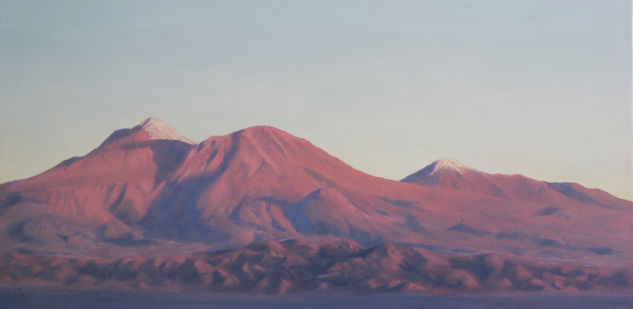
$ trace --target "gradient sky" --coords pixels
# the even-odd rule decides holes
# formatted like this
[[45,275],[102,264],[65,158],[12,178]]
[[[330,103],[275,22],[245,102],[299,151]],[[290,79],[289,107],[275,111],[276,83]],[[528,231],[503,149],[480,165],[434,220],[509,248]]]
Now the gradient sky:
[[377,176],[400,179],[441,157],[449,157],[486,172],[519,173],[542,180],[575,181],[590,187],[599,187],[623,198],[632,198],[631,25],[631,2],[622,0],[420,1],[44,1],[0,0],[0,182],[36,175],[70,156],[83,155],[97,146],[115,129],[132,126],[150,116],[161,118],[181,133],[198,142],[212,135],[223,135],[255,124],[269,124],[306,139],[357,168]]

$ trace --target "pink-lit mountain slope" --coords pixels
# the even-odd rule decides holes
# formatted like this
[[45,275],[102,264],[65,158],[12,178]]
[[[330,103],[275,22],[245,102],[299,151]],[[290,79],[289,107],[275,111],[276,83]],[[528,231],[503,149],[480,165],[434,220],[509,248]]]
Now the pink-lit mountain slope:
[[467,192],[484,196],[491,196],[503,199],[526,202],[532,202],[542,204],[553,204],[548,208],[542,211],[542,215],[554,215],[558,210],[555,204],[565,204],[571,201],[607,208],[625,209],[631,206],[631,202],[617,198],[599,189],[588,189],[576,183],[560,183],[539,181],[520,175],[489,174],[468,167],[454,160],[445,158],[436,161],[403,179],[402,182],[412,183],[430,187],[438,187]]
[[[596,264],[626,264],[633,255],[632,203],[598,192],[585,193],[597,203],[589,203],[561,185],[543,183],[544,191],[540,195],[522,188],[525,178],[497,184],[499,194],[482,181],[483,188],[492,192],[475,189],[455,189],[444,186],[423,186],[375,177],[356,170],[307,141],[275,128],[264,126],[251,127],[225,136],[215,136],[195,145],[159,120],[149,119],[135,127],[116,131],[102,145],[85,156],[68,160],[41,174],[28,179],[0,185],[0,240],[5,245],[1,251],[100,257],[173,254],[240,246],[259,240],[299,239],[310,242],[324,242],[339,238],[351,239],[363,245],[391,242],[429,249],[442,254],[504,252],[532,258],[577,261]],[[440,177],[437,183],[447,182]]]

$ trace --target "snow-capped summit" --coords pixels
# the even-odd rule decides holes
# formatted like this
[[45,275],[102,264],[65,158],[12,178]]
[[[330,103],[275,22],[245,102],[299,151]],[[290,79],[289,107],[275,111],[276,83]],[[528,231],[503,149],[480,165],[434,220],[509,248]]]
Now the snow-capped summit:
[[443,170],[452,170],[457,172],[461,175],[465,170],[469,169],[468,168],[459,162],[455,160],[448,158],[442,158],[435,161],[434,161],[430,166],[434,167],[430,174],[434,174]]
[[190,144],[195,144],[194,142],[183,136],[177,132],[172,128],[164,122],[156,118],[149,117],[145,120],[135,127],[137,128],[139,127],[149,134],[151,139],[158,140],[164,139],[165,140],[176,140],[184,142]]
[[107,149],[118,148],[118,147],[143,144],[150,141],[175,141],[191,145],[195,145],[196,143],[180,134],[164,122],[158,119],[149,117],[137,125],[131,128],[120,129],[111,134],[101,145],[98,149]]
[[477,171],[470,168],[455,160],[448,158],[443,158],[435,161],[415,173],[408,176],[401,181],[406,182],[415,183],[427,186],[434,186],[438,185],[446,187],[457,188],[461,188],[464,181],[464,177],[476,174],[482,174]]

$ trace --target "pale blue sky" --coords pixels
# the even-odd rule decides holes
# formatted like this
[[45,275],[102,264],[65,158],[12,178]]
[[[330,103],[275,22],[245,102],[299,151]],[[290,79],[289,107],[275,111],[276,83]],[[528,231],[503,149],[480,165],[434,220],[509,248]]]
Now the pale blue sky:
[[488,172],[519,173],[542,180],[579,182],[631,199],[631,1],[615,0],[373,1],[0,1],[0,182],[32,176],[71,156],[82,155],[94,148],[115,129],[132,126],[150,116],[160,118],[188,137],[198,142],[212,135],[222,135],[255,124],[269,124],[305,138],[362,171],[398,180],[440,157],[450,157],[472,167]]

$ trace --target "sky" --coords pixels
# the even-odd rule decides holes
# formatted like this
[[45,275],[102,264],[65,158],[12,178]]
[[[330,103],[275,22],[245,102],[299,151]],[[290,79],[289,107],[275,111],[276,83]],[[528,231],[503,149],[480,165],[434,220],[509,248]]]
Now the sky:
[[492,173],[521,174],[541,180],[578,182],[586,186],[601,188],[620,197],[632,199],[633,139],[631,99],[631,2],[622,0],[564,0],[290,1],[42,1],[0,0],[0,182],[30,177],[70,157],[87,154],[116,129],[133,126],[150,116],[158,118],[196,142],[254,125],[271,125],[308,140],[358,169],[370,174],[398,180],[442,157],[453,158],[470,167]]

